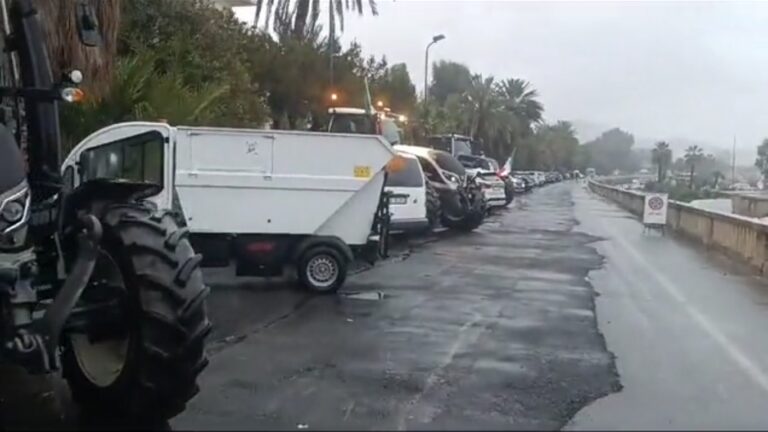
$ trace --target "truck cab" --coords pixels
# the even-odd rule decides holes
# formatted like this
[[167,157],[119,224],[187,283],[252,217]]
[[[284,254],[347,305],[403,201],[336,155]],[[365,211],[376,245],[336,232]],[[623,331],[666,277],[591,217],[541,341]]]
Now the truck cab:
[[444,151],[455,157],[462,155],[472,155],[474,154],[473,150],[472,139],[466,136],[455,134],[446,134],[442,135],[433,135],[428,138],[428,147],[438,150]]
[[403,116],[392,115],[382,111],[378,112],[371,110],[367,111],[361,108],[339,107],[335,107],[328,110],[330,118],[327,132],[338,133],[365,134],[374,135],[382,135],[391,145],[404,144],[403,130],[397,125],[397,119]]

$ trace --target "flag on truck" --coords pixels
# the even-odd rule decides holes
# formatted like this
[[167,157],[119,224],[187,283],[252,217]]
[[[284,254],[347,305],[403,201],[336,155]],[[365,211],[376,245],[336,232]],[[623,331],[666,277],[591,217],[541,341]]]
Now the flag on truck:
[[505,162],[501,170],[503,175],[507,175],[511,173],[515,154],[517,148],[514,148],[511,154]]
[[367,77],[365,78],[364,79],[364,86],[365,90],[364,99],[364,105],[366,113],[367,114],[372,114],[373,110],[373,106]]

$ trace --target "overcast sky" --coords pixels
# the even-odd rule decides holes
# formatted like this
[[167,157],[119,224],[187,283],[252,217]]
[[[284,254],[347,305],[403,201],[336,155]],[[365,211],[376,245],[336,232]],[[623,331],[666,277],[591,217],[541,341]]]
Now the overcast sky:
[[[604,128],[619,126],[642,139],[695,140],[709,146],[730,148],[735,134],[740,148],[738,158],[747,162],[759,141],[768,135],[768,2],[528,2],[469,0],[378,0],[379,15],[358,17],[348,13],[342,40],[345,44],[356,39],[368,54],[385,55],[390,63],[405,62],[417,87],[422,89],[424,76],[424,48],[434,34],[445,33],[446,39],[430,49],[430,61],[444,59],[465,63],[472,71],[500,78],[517,77],[529,80],[538,90],[545,107],[547,120],[570,120],[575,122],[582,138],[590,138]],[[252,8],[239,8],[236,12],[244,19],[252,19]]]

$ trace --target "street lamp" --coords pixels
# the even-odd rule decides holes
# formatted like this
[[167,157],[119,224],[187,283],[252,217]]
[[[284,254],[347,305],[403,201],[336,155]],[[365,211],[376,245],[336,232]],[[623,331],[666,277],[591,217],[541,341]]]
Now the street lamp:
[[428,95],[428,70],[429,60],[428,62],[429,54],[429,50],[431,46],[445,38],[444,34],[438,34],[433,37],[431,42],[427,46],[425,52],[425,66],[424,89],[424,101],[426,106]]

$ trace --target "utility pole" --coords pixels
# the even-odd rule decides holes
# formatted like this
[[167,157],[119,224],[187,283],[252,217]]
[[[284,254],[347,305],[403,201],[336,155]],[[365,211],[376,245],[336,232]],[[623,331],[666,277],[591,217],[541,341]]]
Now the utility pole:
[[329,20],[329,40],[328,44],[329,56],[329,67],[330,85],[331,91],[333,91],[334,83],[334,55],[335,33],[335,17],[333,5],[333,0],[328,0]]
[[424,101],[425,107],[427,106],[428,94],[428,83],[429,61],[429,50],[431,46],[445,38],[444,34],[434,35],[431,42],[427,46],[425,50],[425,63],[424,86]]

